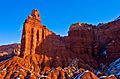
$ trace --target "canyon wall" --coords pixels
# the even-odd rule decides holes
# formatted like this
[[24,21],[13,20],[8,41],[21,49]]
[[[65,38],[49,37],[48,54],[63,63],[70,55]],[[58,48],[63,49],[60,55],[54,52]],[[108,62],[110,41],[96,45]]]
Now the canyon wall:
[[105,63],[109,64],[116,59],[120,57],[120,53],[119,55],[120,49],[119,41],[120,35],[119,36],[120,24],[120,20],[118,20],[104,24],[99,25],[97,26],[89,24],[83,23],[78,23],[80,22],[71,25],[69,30],[68,32],[68,36],[62,37],[59,35],[57,35],[53,32],[49,30],[46,26],[42,25],[39,13],[37,10],[33,10],[31,15],[26,20],[24,24],[22,36],[21,45],[21,52],[20,57],[26,58],[29,55],[42,66],[51,66],[51,67],[55,66],[60,66],[65,67],[63,66],[68,66],[71,61],[76,58],[79,59],[79,66],[81,67],[85,67],[88,65],[92,66],[90,67],[98,68],[98,66],[102,63],[107,64]]

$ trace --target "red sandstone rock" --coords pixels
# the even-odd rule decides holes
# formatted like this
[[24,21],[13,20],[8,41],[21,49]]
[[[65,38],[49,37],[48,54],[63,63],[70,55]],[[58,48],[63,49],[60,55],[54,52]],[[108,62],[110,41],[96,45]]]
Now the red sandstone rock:
[[[3,78],[3,77],[7,79],[11,78],[20,77],[21,74],[23,79],[25,77],[31,79],[35,79],[40,76],[47,73],[47,78],[45,79],[55,79],[59,78],[63,79],[74,76],[74,72],[73,71],[77,70],[68,65],[73,61],[71,60],[78,59],[77,64],[76,62],[78,68],[80,67],[94,71],[96,71],[93,69],[98,69],[99,63],[104,63],[105,59],[108,63],[110,63],[119,57],[120,57],[120,53],[119,55],[120,49],[119,41],[120,35],[119,36],[120,26],[120,22],[119,20],[104,24],[100,25],[97,27],[89,24],[81,23],[76,23],[71,25],[68,34],[68,36],[64,37],[59,37],[61,36],[57,35],[41,24],[41,21],[39,13],[37,10],[33,10],[31,14],[26,20],[24,24],[22,35],[20,56],[18,57],[16,56],[8,60],[4,61],[0,64],[0,70],[2,70],[5,68],[8,70],[0,72],[0,77]],[[107,53],[108,55],[108,59],[103,56],[99,56],[100,54],[99,49],[103,46],[107,46],[108,48]],[[97,79],[97,77],[91,72],[87,72],[80,78],[85,79]],[[59,67],[67,67],[66,71],[62,70],[63,69]],[[51,70],[52,67],[58,67],[58,68],[52,71]],[[68,73],[68,76],[66,76],[67,70],[69,71],[70,68],[70,73]],[[19,53],[15,53],[15,55],[19,55]],[[15,51],[20,51],[17,49],[15,49]],[[84,70],[80,70],[81,73]],[[14,72],[18,72],[15,75]]]
[[85,72],[81,77],[80,79],[98,79],[98,78],[94,73],[90,72]]

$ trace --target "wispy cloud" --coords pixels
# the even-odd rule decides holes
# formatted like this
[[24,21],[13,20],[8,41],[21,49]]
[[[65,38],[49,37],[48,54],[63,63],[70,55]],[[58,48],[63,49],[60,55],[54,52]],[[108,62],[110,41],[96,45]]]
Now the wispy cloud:
[[21,32],[23,28],[23,24],[22,23],[18,30],[18,32]]

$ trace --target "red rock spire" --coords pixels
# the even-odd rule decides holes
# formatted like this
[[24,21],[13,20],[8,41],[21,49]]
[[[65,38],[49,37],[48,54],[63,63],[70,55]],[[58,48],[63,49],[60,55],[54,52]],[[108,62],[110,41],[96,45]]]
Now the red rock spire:
[[33,18],[41,22],[40,17],[39,11],[35,9],[33,9],[31,15]]
[[40,16],[38,10],[34,9],[33,8],[31,15],[29,16],[28,17],[24,23],[22,36],[21,43],[21,50],[20,57],[24,57],[24,58],[28,55],[32,55],[32,57],[34,53],[35,54],[36,53],[35,49],[36,51],[36,47],[38,47],[47,36],[52,34],[52,32],[45,27],[45,26],[41,24]]

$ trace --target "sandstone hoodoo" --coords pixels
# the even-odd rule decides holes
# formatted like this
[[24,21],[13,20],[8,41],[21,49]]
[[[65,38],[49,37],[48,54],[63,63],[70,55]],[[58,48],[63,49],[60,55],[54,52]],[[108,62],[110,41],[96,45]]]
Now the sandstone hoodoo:
[[[97,26],[85,23],[81,23],[79,22],[71,25],[68,32],[68,36],[61,37],[60,35],[57,35],[53,32],[49,30],[46,26],[42,24],[38,10],[34,9],[32,12],[25,21],[24,23],[21,42],[20,54],[17,54],[10,58],[6,59],[1,62],[0,63],[0,78],[3,79],[12,79],[17,78],[24,79],[35,79],[39,78],[48,79],[74,79],[72,78],[79,79],[79,78],[86,79],[98,79],[99,75],[105,75],[107,76],[112,74],[107,73],[103,67],[107,69],[110,63],[111,63],[117,59],[120,58],[120,34],[119,36],[120,30],[120,20],[118,19],[108,23],[102,24],[100,24]],[[99,69],[100,73],[98,74],[97,70],[98,71]],[[119,77],[119,75],[116,76]]]

